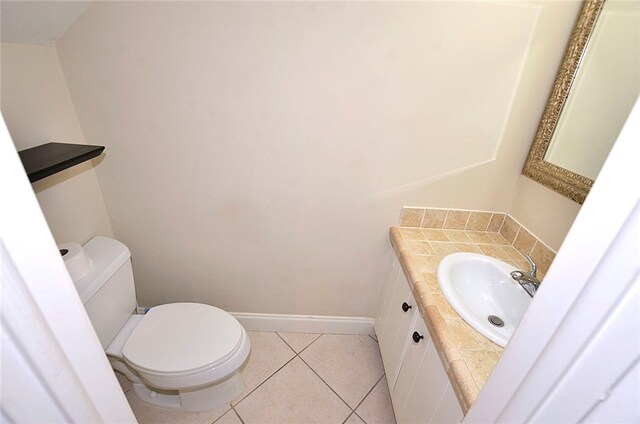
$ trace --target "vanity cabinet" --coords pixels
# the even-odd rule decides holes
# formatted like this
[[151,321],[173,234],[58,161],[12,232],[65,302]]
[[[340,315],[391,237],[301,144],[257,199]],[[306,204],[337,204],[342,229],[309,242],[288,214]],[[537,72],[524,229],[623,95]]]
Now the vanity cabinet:
[[409,330],[416,315],[417,307],[413,299],[409,286],[406,282],[399,263],[394,260],[387,275],[387,280],[383,289],[378,316],[375,321],[378,340],[389,388],[394,387],[399,371],[402,360],[409,338]]
[[374,324],[377,335],[395,415],[398,424],[451,423],[458,423],[463,419],[463,414],[427,329],[413,297],[408,283],[398,261],[394,258],[389,267],[382,291]]

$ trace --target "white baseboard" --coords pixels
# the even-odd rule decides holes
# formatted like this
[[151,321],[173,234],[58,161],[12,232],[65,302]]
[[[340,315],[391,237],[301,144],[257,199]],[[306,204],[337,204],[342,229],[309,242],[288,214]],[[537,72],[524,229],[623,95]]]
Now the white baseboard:
[[243,326],[246,330],[251,331],[290,332],[313,333],[350,334],[374,335],[373,318],[357,317],[323,316],[293,315],[277,314],[241,313],[236,313],[230,312]]

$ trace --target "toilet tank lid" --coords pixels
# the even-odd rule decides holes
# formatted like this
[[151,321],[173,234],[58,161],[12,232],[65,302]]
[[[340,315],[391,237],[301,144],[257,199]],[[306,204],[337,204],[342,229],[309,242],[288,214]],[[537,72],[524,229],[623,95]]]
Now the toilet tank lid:
[[97,236],[86,243],[83,247],[86,255],[90,257],[93,262],[89,272],[85,277],[74,283],[83,303],[87,302],[131,256],[128,248],[122,243],[118,241],[107,237]]

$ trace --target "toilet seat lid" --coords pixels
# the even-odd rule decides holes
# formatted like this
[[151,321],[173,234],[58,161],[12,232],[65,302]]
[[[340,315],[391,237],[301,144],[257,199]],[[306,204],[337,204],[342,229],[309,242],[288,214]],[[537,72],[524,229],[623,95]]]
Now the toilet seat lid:
[[181,373],[211,367],[233,354],[240,342],[242,334],[242,328],[238,321],[228,313],[213,306],[195,303],[172,303],[151,308],[128,338],[122,350],[123,357],[134,367],[159,373]]

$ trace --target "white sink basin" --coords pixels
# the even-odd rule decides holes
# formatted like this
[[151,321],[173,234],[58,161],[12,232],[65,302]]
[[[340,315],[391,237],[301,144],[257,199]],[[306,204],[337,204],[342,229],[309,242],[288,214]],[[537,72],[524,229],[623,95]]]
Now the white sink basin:
[[[471,326],[490,340],[502,347],[506,345],[525,312],[532,299],[510,276],[510,272],[515,270],[515,267],[504,262],[484,255],[472,253],[453,253],[443,258],[437,268],[437,277],[441,291],[445,297],[458,314]],[[504,324],[501,328],[490,322],[489,316],[495,316],[502,320]]]

